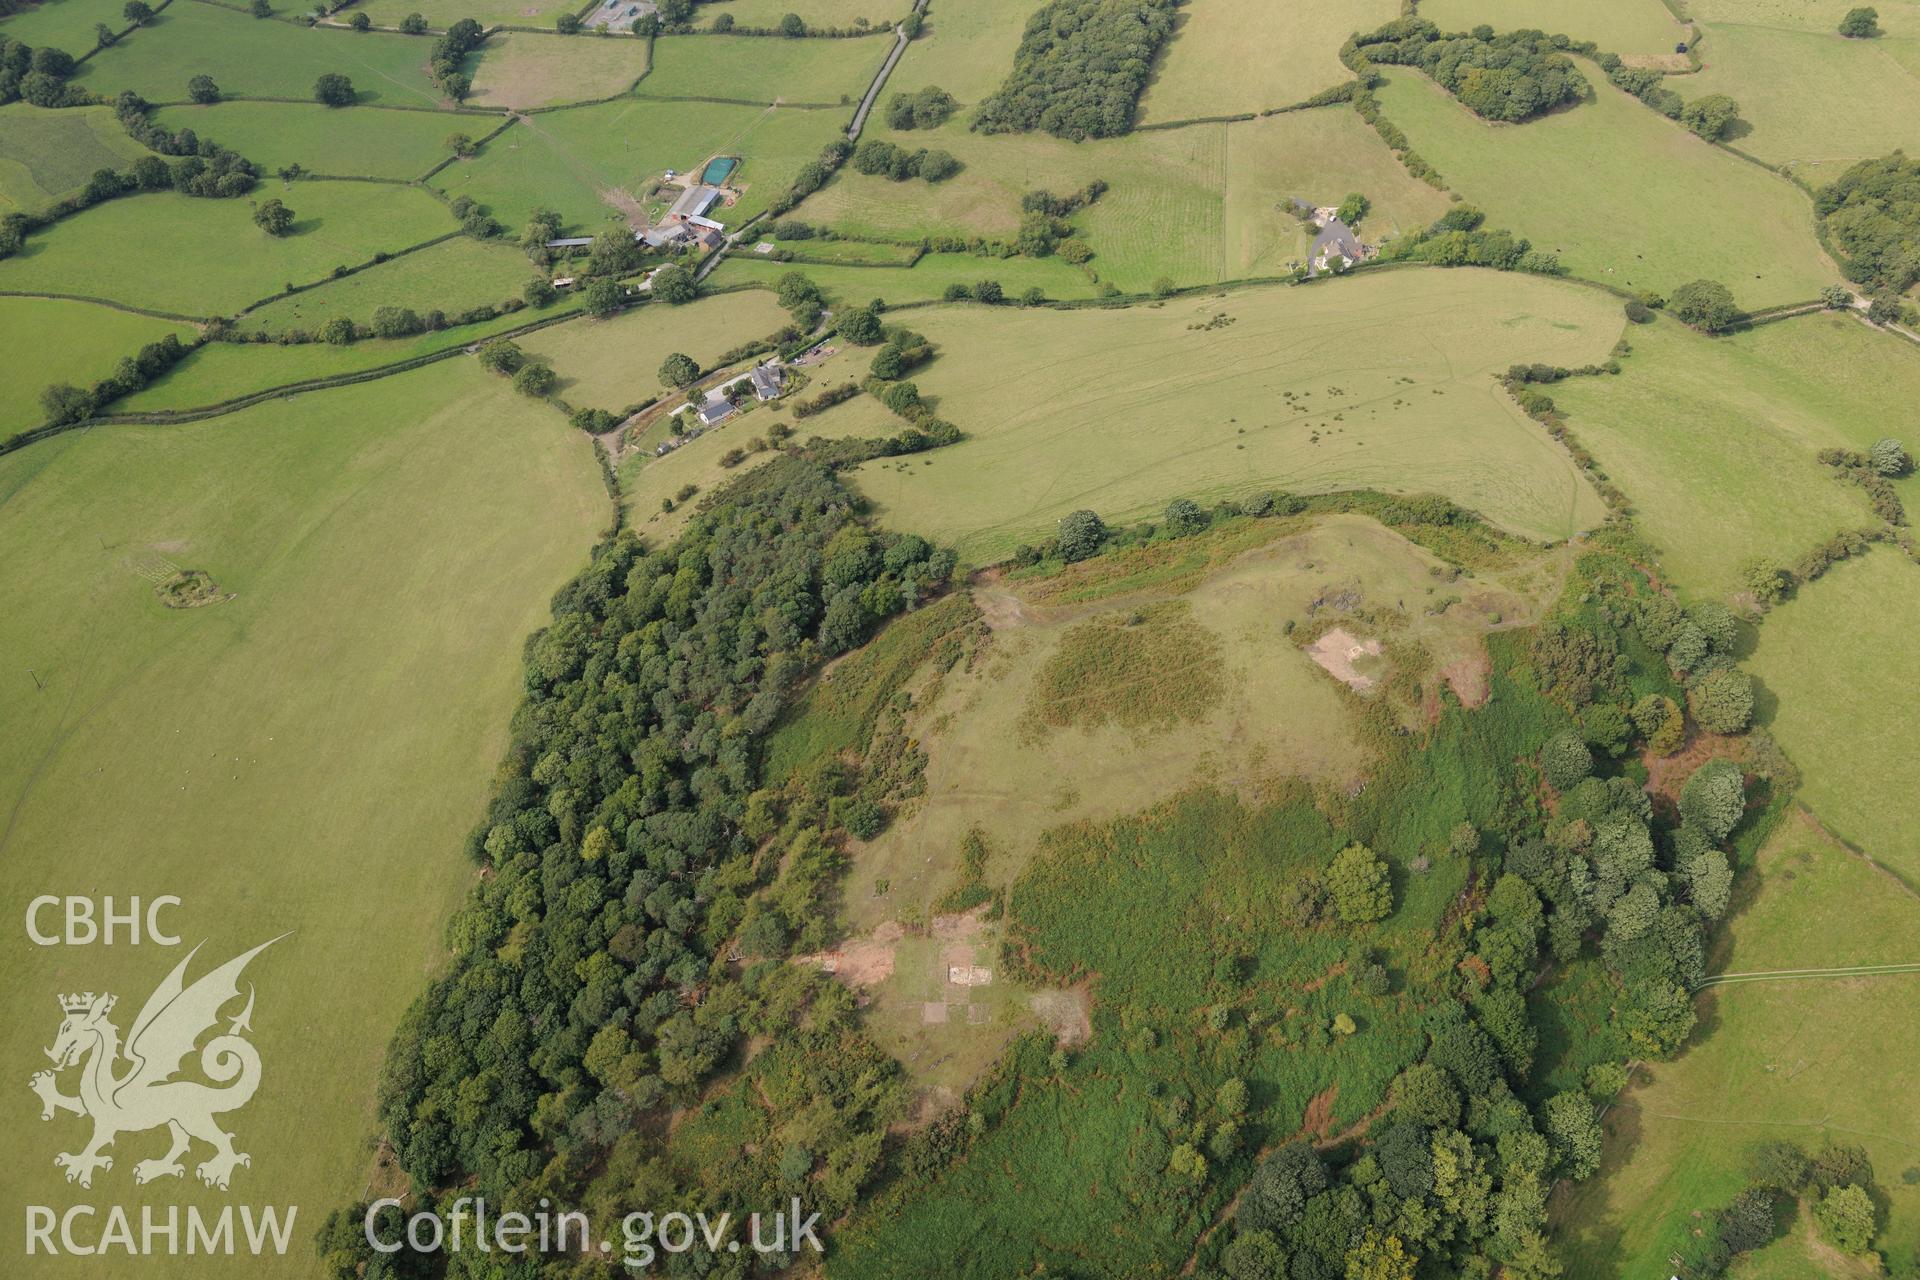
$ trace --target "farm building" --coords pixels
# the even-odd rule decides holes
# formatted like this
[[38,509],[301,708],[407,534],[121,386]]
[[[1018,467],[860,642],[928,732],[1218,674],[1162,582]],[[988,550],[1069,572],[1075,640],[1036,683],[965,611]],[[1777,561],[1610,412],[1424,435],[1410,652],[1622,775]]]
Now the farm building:
[[550,249],[570,249],[591,247],[592,237],[562,237],[546,241],[546,247]]
[[687,188],[671,207],[666,216],[667,222],[681,222],[704,217],[721,199],[722,193],[717,187],[697,184]]

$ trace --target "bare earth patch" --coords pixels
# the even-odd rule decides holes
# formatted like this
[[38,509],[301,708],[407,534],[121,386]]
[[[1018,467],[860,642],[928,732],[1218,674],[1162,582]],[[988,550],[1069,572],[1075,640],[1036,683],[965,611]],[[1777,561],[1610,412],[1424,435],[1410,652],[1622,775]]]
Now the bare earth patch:
[[893,974],[896,946],[906,931],[896,922],[889,921],[879,925],[869,937],[848,942],[836,950],[795,957],[792,963],[811,965],[855,990],[869,990],[885,982]]
[[1465,707],[1472,709],[1484,705],[1489,693],[1490,660],[1484,652],[1478,652],[1449,664],[1441,669],[1441,675]]
[[1373,678],[1360,673],[1354,664],[1363,657],[1379,657],[1383,647],[1377,639],[1362,641],[1343,628],[1335,628],[1304,649],[1310,659],[1355,691],[1363,692],[1374,686]]
[[1036,992],[1030,999],[1029,1006],[1063,1047],[1072,1047],[1084,1043],[1091,1038],[1090,997],[1085,985],[1071,988]]

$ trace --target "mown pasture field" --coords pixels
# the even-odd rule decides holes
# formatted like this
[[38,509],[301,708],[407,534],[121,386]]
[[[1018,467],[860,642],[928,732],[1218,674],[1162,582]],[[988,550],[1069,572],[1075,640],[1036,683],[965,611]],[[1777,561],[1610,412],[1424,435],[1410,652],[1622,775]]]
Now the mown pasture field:
[[931,132],[875,133],[901,145],[947,149],[963,162],[963,171],[942,183],[898,182],[843,169],[824,189],[802,202],[795,214],[851,234],[894,239],[946,234],[1012,240],[1018,232],[1021,195],[1036,188],[1065,195],[1098,178],[1110,189],[1073,220],[1096,253],[1089,270],[1127,292],[1144,292],[1162,277],[1183,285],[1283,274],[1311,243],[1288,206],[1292,198],[1335,204],[1351,191],[1366,194],[1374,206],[1363,232],[1370,240],[1427,225],[1448,208],[1445,195],[1409,176],[1365,123],[1344,106],[1278,115],[1250,122],[1214,123],[1077,144],[1041,134],[987,136],[970,133],[957,121]]
[[433,32],[442,31],[462,18],[471,17],[488,27],[502,24],[550,29],[560,13],[578,11],[578,0],[364,0],[354,6],[353,11],[366,11],[375,26],[395,27],[409,14],[417,12],[426,17]]
[[421,190],[387,184],[318,181],[298,183],[284,192],[276,181],[261,185],[254,198],[282,197],[297,216],[291,235],[275,238],[252,225],[253,199],[202,199],[171,193],[144,194],[111,200],[29,236],[21,253],[0,263],[0,289],[75,294],[184,314],[231,314],[288,286],[324,279],[337,267],[364,264],[378,252],[394,252],[457,229],[445,208]]
[[1572,273],[1621,289],[1666,292],[1702,276],[1726,283],[1742,306],[1752,308],[1810,299],[1839,276],[1814,239],[1812,204],[1792,183],[1706,143],[1594,76],[1594,98],[1570,109],[1520,125],[1489,125],[1420,73],[1397,68],[1377,92],[1385,114],[1465,200],[1485,210],[1490,224],[1530,238],[1536,247],[1556,252]]
[[17,101],[0,108],[0,213],[37,211],[81,190],[94,172],[104,167],[123,171],[148,151],[122,130],[108,107],[45,109]]
[[478,241],[462,235],[286,297],[245,315],[241,328],[275,334],[298,328],[312,333],[331,318],[344,317],[366,325],[381,306],[409,307],[424,317],[431,309],[455,314],[479,305],[519,299],[528,281],[540,274],[516,246]]
[[1017,300],[1026,289],[1037,286],[1049,300],[1080,300],[1092,298],[1097,290],[1085,272],[1058,258],[1035,259],[1017,256],[1004,259],[966,254],[925,254],[911,267],[890,267],[781,263],[747,253],[732,254],[709,277],[716,286],[752,282],[773,287],[787,272],[797,272],[816,282],[833,301],[863,304],[877,297],[891,304],[939,300],[950,284],[973,286],[983,281],[998,281],[1009,299]]
[[[1546,389],[1566,413],[1572,431],[1632,500],[1637,526],[1661,550],[1664,574],[1683,592],[1723,599],[1745,589],[1739,571],[1750,557],[1765,555],[1789,561],[1839,531],[1874,523],[1864,496],[1815,459],[1823,447],[1863,450],[1896,427],[1920,390],[1920,353],[1848,316],[1816,313],[1721,338],[1705,338],[1666,318],[1651,326],[1631,326],[1626,336],[1633,348],[1619,377],[1571,379]],[[1897,482],[1906,501],[1920,500],[1920,480]]]
[[[772,242],[796,256],[795,266],[818,265],[841,266],[845,265],[911,267],[921,255],[917,247],[895,243],[866,240],[816,238]],[[814,263],[800,262],[798,258],[814,259]],[[749,243],[756,251],[760,242]]]
[[0,297],[0,331],[7,335],[9,375],[0,381],[0,439],[46,420],[39,398],[46,386],[62,382],[85,387],[113,373],[119,358],[133,354],[142,346],[173,332],[185,342],[193,336],[191,326],[82,302],[29,298]]
[[[445,957],[439,928],[472,872],[461,845],[484,801],[520,689],[522,644],[607,518],[607,501],[587,442],[550,409],[529,402],[470,361],[452,361],[389,380],[263,406],[194,425],[73,432],[0,459],[0,546],[11,604],[0,621],[0,644],[24,677],[0,690],[0,794],[10,818],[0,842],[9,870],[4,908],[18,920],[37,893],[178,894],[177,923],[188,944],[207,940],[194,972],[285,933],[247,972],[259,991],[251,1032],[265,1066],[259,1094],[227,1123],[252,1159],[225,1193],[204,1188],[191,1176],[156,1193],[215,1212],[232,1201],[300,1206],[285,1258],[150,1258],[146,1270],[163,1277],[311,1276],[311,1236],[324,1214],[367,1184],[379,1063],[401,1012]],[[184,952],[146,946],[39,948],[14,929],[6,943],[8,1067],[24,1081],[57,1026],[50,991],[110,989],[135,1008]],[[75,1144],[78,1121],[41,1125],[30,1112],[11,1131],[19,1153],[0,1185],[13,1202],[61,1206],[134,1193],[131,1165],[165,1134],[124,1135],[90,1192],[62,1182],[51,1157]],[[163,608],[151,579],[171,565],[208,571],[231,600],[190,611]]]
[[16,39],[34,47],[50,46],[80,57],[97,46],[96,25],[104,23],[117,32],[129,25],[123,15],[124,5],[113,0],[44,0],[0,21],[0,39]]
[[561,212],[571,230],[587,235],[640,208],[641,198],[668,169],[684,171],[718,153],[743,157],[735,182],[744,189],[740,200],[716,216],[731,227],[752,216],[790,189],[797,171],[842,132],[845,122],[841,111],[776,108],[730,104],[626,100],[527,116],[486,145],[476,158],[447,167],[432,182],[449,197],[468,195],[486,206],[506,225],[517,230],[537,207]]
[[1325,5],[1275,5],[1252,0],[1196,0],[1183,8],[1138,110],[1138,122],[1151,124],[1288,107],[1354,77],[1337,56],[1348,32],[1371,31],[1399,14],[1393,0],[1341,0]]
[[[689,35],[657,37],[653,47],[653,67],[636,92],[646,98],[734,99],[748,102],[828,105],[856,103],[891,47],[891,41],[883,36],[848,39],[805,39],[720,35]],[[851,110],[837,122],[844,128],[851,115]]]
[[504,330],[523,325],[541,313],[523,312],[487,322],[399,339],[364,339],[343,347],[316,341],[301,344],[211,342],[201,346],[156,382],[112,406],[115,412],[140,412],[204,408],[245,395],[288,384],[379,368],[431,353],[484,340]]
[[492,130],[498,122],[482,117],[462,118],[431,112],[360,107],[351,118],[318,103],[276,103],[252,101],[230,101],[209,105],[187,105],[162,108],[153,114],[157,122],[169,130],[189,128],[247,157],[269,175],[294,164],[321,175],[413,180],[450,155],[444,141],[458,131],[477,138]]
[[1791,165],[1802,178],[1819,186],[1831,180],[1852,161],[1920,144],[1920,69],[1896,59],[1887,46],[1902,42],[1920,50],[1920,22],[1909,40],[1849,40],[1832,31],[1806,32],[1726,22],[1709,26],[1703,47],[1704,69],[1683,83],[1688,98],[1718,91],[1738,101],[1741,121],[1730,140],[1734,146],[1774,165]]
[[[1771,27],[1830,32],[1836,30],[1841,17],[1852,5],[1835,3],[1831,0],[1686,0],[1685,7],[1691,18],[1706,23],[1736,22]],[[1920,3],[1910,0],[1874,0],[1873,6],[1880,14],[1879,25],[1892,35],[1920,35]]]
[[1881,547],[1856,562],[1838,565],[1767,616],[1751,666],[1772,699],[1771,730],[1806,775],[1800,797],[1837,833],[1898,874],[1910,889],[1920,884],[1920,733],[1906,696],[1912,629],[1920,620],[1920,569],[1895,549]]
[[693,357],[705,370],[730,348],[774,332],[790,321],[769,292],[753,291],[719,295],[677,307],[664,304],[643,305],[606,319],[585,319],[544,329],[521,341],[522,348],[549,361],[561,378],[555,392],[578,407],[597,407],[612,410],[670,393],[657,372],[666,355],[677,351]]
[[[1771,1139],[1788,1139],[1815,1153],[1830,1143],[1864,1146],[1872,1158],[1876,1183],[1889,1199],[1877,1244],[1898,1269],[1920,1253],[1920,1183],[1902,1176],[1920,1164],[1920,1122],[1909,1102],[1919,1083],[1910,1049],[1911,1011],[1920,995],[1920,975],[1739,983],[1710,989],[1698,998],[1702,1021],[1691,1046],[1676,1061],[1641,1065],[1634,1085],[1607,1111],[1606,1159],[1600,1174],[1559,1194],[1553,1212],[1566,1246],[1568,1280],[1625,1280],[1670,1269],[1667,1259],[1699,1224],[1693,1215],[1717,1211],[1745,1185],[1744,1162],[1752,1145]],[[1773,837],[1738,887],[1735,913],[1709,966],[1712,973],[1911,962],[1920,901],[1802,817],[1794,815]],[[1808,1253],[1804,1206],[1775,1243],[1743,1259],[1731,1274],[1739,1280],[1834,1274],[1830,1252]]]
[[482,46],[477,62],[469,105],[481,108],[517,110],[560,103],[597,100],[626,92],[648,72],[648,42],[631,36],[575,38],[527,33],[494,35]]
[[245,12],[205,3],[171,4],[150,23],[84,64],[74,82],[108,98],[127,88],[156,103],[187,102],[187,82],[194,74],[210,74],[226,95],[311,101],[316,78],[335,71],[351,78],[361,104],[438,107],[446,104],[428,77],[427,62],[431,42],[426,38],[324,27],[304,28],[284,21],[255,19]]
[[1442,494],[1512,531],[1540,539],[1561,539],[1599,522],[1600,500],[1565,453],[1506,400],[1489,375],[1520,359],[1578,366],[1604,357],[1623,323],[1608,296],[1564,283],[1484,272],[1402,269],[1304,288],[1269,286],[1118,310],[1008,312],[965,305],[916,312],[907,323],[933,340],[938,356],[913,379],[967,438],[901,471],[882,459],[852,473],[889,524],[951,542],[975,563],[998,561],[1021,541],[1044,537],[1073,508],[1091,508],[1112,523],[1156,518],[1168,500],[1182,495],[1204,503],[1268,489],[1309,492],[1356,488]]
[[966,107],[975,106],[1006,80],[1026,25],[1039,7],[1028,0],[980,0],[965,6],[947,6],[944,12],[928,6],[922,36],[910,46],[889,78],[883,99],[895,92],[911,92],[933,84],[953,94]]
[[911,0],[724,0],[699,10],[699,15],[709,26],[713,18],[728,13],[739,27],[776,27],[787,12],[797,13],[813,28],[853,28],[865,25],[875,28],[891,28],[912,8]]
[[[1497,32],[1532,28],[1594,42],[1602,50],[1628,57],[1657,57],[1673,54],[1676,45],[1688,39],[1689,25],[1679,22],[1661,0],[1423,0],[1418,13],[1447,32],[1466,31],[1480,24],[1491,25]],[[1693,80],[1675,81],[1673,86],[1692,98]]]

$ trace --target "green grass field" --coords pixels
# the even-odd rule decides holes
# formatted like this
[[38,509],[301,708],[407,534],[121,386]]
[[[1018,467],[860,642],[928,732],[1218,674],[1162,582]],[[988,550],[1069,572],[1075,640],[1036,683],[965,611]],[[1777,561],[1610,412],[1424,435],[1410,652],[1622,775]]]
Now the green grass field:
[[912,268],[780,263],[746,253],[730,255],[709,279],[717,285],[751,282],[772,286],[790,270],[812,278],[833,300],[860,303],[879,297],[891,304],[939,300],[949,284],[973,285],[986,280],[998,281],[1008,296],[1016,299],[1029,287],[1040,287],[1047,299],[1080,300],[1095,297],[1096,288],[1083,271],[1058,258],[1036,259],[1017,257],[1002,259],[964,254],[924,254]]
[[[654,42],[654,66],[637,91],[648,98],[721,98],[767,103],[835,104],[857,102],[892,45],[884,36],[862,39],[787,39],[758,37],[701,35],[660,37]],[[838,121],[844,127],[852,111]]]
[[[1600,520],[1600,501],[1561,449],[1507,403],[1488,375],[1519,359],[1576,365],[1603,357],[1623,323],[1606,295],[1541,279],[1461,271],[1398,270],[1300,290],[1273,286],[1113,311],[1008,313],[970,305],[917,312],[908,323],[935,342],[938,358],[913,379],[967,438],[902,470],[883,460],[858,469],[855,480],[891,525],[950,541],[975,562],[997,561],[1021,541],[1044,537],[1067,511],[1089,506],[1111,522],[1153,518],[1176,495],[1207,501],[1273,488],[1307,493],[1359,487],[1443,494],[1510,529],[1537,538],[1563,538]],[[1202,328],[1220,314],[1232,318],[1224,327]]]
[[377,308],[386,305],[410,307],[423,316],[435,308],[453,315],[476,306],[519,298],[527,282],[539,273],[515,245],[481,242],[463,236],[448,240],[273,302],[247,315],[241,323],[244,329],[276,333],[298,328],[313,331],[330,319],[341,315],[364,324],[370,321]]
[[[1830,180],[1854,160],[1920,144],[1920,77],[1912,63],[1904,65],[1887,49],[1892,40],[1849,40],[1833,32],[1803,32],[1740,24],[1716,24],[1707,29],[1703,70],[1680,85],[1689,99],[1709,92],[1727,93],[1737,101],[1750,132],[1737,128],[1731,144],[1772,164],[1790,164],[1816,186]],[[1920,48],[1920,39],[1903,42]],[[1920,38],[1920,23],[1911,32]]]
[[573,101],[593,100],[627,92],[648,70],[648,43],[638,38],[574,38],[523,33],[493,36],[481,47],[469,102],[474,107],[515,110]]
[[[1557,1196],[1554,1212],[1566,1247],[1568,1280],[1626,1280],[1671,1271],[1666,1260],[1696,1225],[1693,1214],[1720,1209],[1744,1184],[1743,1162],[1750,1145],[1778,1137],[1817,1151],[1829,1142],[1866,1146],[1891,1210],[1877,1244],[1898,1267],[1920,1253],[1920,1186],[1901,1177],[1920,1162],[1920,1121],[1908,1101],[1920,1084],[1908,1046],[1920,975],[1743,983],[1701,996],[1702,1028],[1679,1060],[1640,1068],[1641,1081],[1606,1114],[1607,1152],[1602,1174]],[[1773,838],[1738,890],[1739,911],[1710,969],[1725,972],[1914,961],[1920,902],[1804,820],[1794,819]],[[1736,1280],[1837,1274],[1804,1249],[1804,1210],[1789,1236],[1742,1261]]]
[[560,13],[577,11],[579,4],[574,0],[365,0],[353,7],[353,12],[365,11],[377,26],[394,27],[409,14],[417,12],[426,17],[433,31],[442,31],[463,17],[472,17],[486,26],[501,24],[549,28]]
[[[90,1193],[62,1183],[51,1157],[79,1142],[79,1120],[43,1124],[23,1108],[3,1192],[12,1202],[57,1205],[156,1194],[211,1210],[235,1201],[300,1207],[286,1258],[153,1259],[146,1269],[164,1277],[312,1276],[311,1236],[324,1215],[367,1185],[377,1069],[398,1017],[445,955],[438,930],[472,872],[460,845],[484,800],[520,688],[522,644],[607,517],[605,494],[584,438],[471,362],[453,361],[405,376],[189,425],[76,432],[0,459],[0,542],[9,599],[0,639],[18,674],[31,666],[46,688],[20,677],[0,688],[6,911],[18,922],[35,894],[179,895],[173,919],[188,945],[207,939],[194,973],[278,934],[290,933],[247,971],[259,992],[251,1033],[265,1064],[259,1095],[226,1121],[252,1159],[225,1194],[185,1182],[133,1192],[132,1168],[165,1134],[124,1135]],[[155,946],[35,948],[17,926],[7,941],[5,1013],[21,1073],[54,1034],[58,990],[113,990],[128,1018],[184,952]],[[163,608],[148,576],[169,563],[208,571],[232,600],[188,612]]]
[[123,15],[123,4],[110,0],[42,0],[36,4],[0,21],[0,39],[18,39],[33,47],[50,46],[64,50],[78,57],[93,49],[97,42],[95,27],[103,22],[117,33],[128,25]]
[[1528,237],[1540,248],[1557,252],[1571,272],[1618,288],[1664,292],[1701,276],[1724,281],[1742,306],[1757,307],[1811,298],[1839,276],[1814,241],[1812,205],[1791,183],[1709,145],[1601,81],[1589,103],[1519,126],[1487,125],[1422,74],[1397,68],[1377,93],[1385,113],[1463,198],[1487,211],[1490,223]]
[[128,88],[155,102],[186,102],[188,81],[194,74],[209,73],[225,94],[311,101],[315,80],[324,73],[339,72],[351,78],[362,104],[438,107],[444,103],[427,76],[428,39],[381,32],[358,33],[336,28],[301,28],[286,22],[255,19],[246,13],[189,1],[170,5],[151,24],[84,64],[74,83],[108,98]]
[[1031,0],[981,0],[963,7],[949,6],[943,11],[928,7],[922,36],[910,45],[888,80],[885,93],[911,92],[928,85],[941,86],[970,108],[991,93],[1006,79],[1026,24],[1040,6]]
[[123,171],[148,151],[123,131],[108,107],[45,109],[17,101],[0,109],[0,213],[37,211],[83,188],[93,173],[104,167]]
[[[1688,26],[1677,21],[1661,0],[1423,0],[1418,13],[1447,32],[1464,31],[1485,23],[1500,31],[1533,28],[1595,42],[1600,49],[1626,56],[1672,55],[1676,44],[1687,39]],[[1692,98],[1693,80],[1674,82],[1685,95]]]
[[744,157],[735,182],[744,189],[740,201],[717,216],[731,226],[747,219],[789,189],[798,170],[843,130],[845,121],[840,112],[630,99],[623,101],[529,116],[488,144],[476,158],[451,166],[434,177],[434,185],[450,197],[465,194],[488,206],[502,222],[517,230],[535,208],[548,207],[560,212],[573,230],[587,234],[613,223],[621,209],[637,209],[641,198],[667,169],[686,170],[718,153]]
[[1777,703],[1771,717],[1772,731],[1806,774],[1801,797],[1835,832],[1899,874],[1909,886],[1920,886],[1920,778],[1915,765],[1920,733],[1902,698],[1890,692],[1904,687],[1908,638],[1920,618],[1920,569],[1895,549],[1877,549],[1858,562],[1839,565],[1767,616],[1750,666]]
[[[1789,561],[1839,530],[1873,524],[1865,498],[1815,459],[1827,447],[1865,448],[1894,428],[1920,389],[1920,353],[1848,316],[1816,313],[1724,338],[1707,339],[1669,320],[1628,329],[1634,349],[1619,377],[1568,380],[1549,389],[1576,435],[1633,502],[1637,526],[1661,549],[1664,573],[1683,591],[1721,599],[1744,589],[1739,569],[1751,556],[1770,555]],[[1898,482],[1905,501],[1920,501],[1920,480]]]
[[11,297],[0,299],[0,332],[7,334],[8,362],[12,372],[0,382],[0,438],[45,421],[39,396],[47,385],[63,382],[85,387],[112,373],[120,357],[132,355],[142,346],[175,332],[183,341],[192,337],[192,326],[123,312],[91,303]]
[[[1832,0],[1686,0],[1685,7],[1691,17],[1704,23],[1739,22],[1772,27],[1828,32],[1836,30],[1841,17],[1853,5]],[[1876,0],[1873,6],[1880,14],[1879,25],[1892,35],[1920,35],[1920,3],[1910,0]]]
[[1283,274],[1311,242],[1286,206],[1293,197],[1336,203],[1351,191],[1366,193],[1375,207],[1362,231],[1370,240],[1426,225],[1447,209],[1445,195],[1409,177],[1377,137],[1351,110],[1337,106],[1238,123],[1201,125],[1078,144],[1040,134],[983,136],[955,122],[931,133],[879,134],[905,145],[947,148],[967,167],[943,184],[900,183],[843,169],[829,185],[802,203],[795,215],[857,235],[907,239],[929,234],[979,235],[1010,240],[1018,233],[1021,195],[1038,187],[1065,194],[1098,177],[1111,188],[1074,221],[1097,254],[1089,268],[1124,291],[1143,292],[1162,276],[1185,285]]
[[[309,283],[325,277],[337,266],[362,264],[378,252],[402,249],[457,229],[446,209],[420,189],[356,182],[302,182],[285,192],[277,181],[263,184],[251,198],[201,199],[169,193],[137,195],[113,200],[30,236],[22,253],[0,263],[0,289],[52,292],[107,298],[132,305],[193,315],[230,314],[293,283]],[[282,196],[298,217],[291,235],[271,238],[251,223],[253,200]]]
[[410,180],[419,177],[450,154],[444,140],[457,131],[478,138],[497,126],[484,118],[461,118],[419,111],[358,108],[351,119],[317,103],[300,104],[233,101],[206,106],[188,105],[159,109],[153,118],[170,130],[189,128],[249,158],[267,174],[296,163],[312,173]]
[[605,320],[586,319],[542,330],[520,343],[527,351],[547,358],[561,378],[556,392],[572,404],[614,410],[669,392],[658,376],[659,364],[675,350],[693,357],[705,369],[729,348],[775,332],[790,320],[770,293],[755,291],[720,295],[682,306],[644,305]]
[[776,27],[787,12],[797,12],[811,27],[850,28],[859,26],[864,18],[871,27],[890,27],[900,20],[911,7],[911,0],[725,0],[700,9],[697,16],[707,25],[720,14],[730,14],[739,27]]
[[114,411],[137,412],[202,408],[251,393],[298,382],[378,368],[459,345],[470,344],[525,323],[539,313],[523,312],[484,323],[394,340],[365,339],[347,346],[316,343],[293,344],[216,342],[203,345],[155,383],[115,404]]
[[1329,5],[1291,5],[1262,3],[1258,0],[1195,0],[1181,10],[1173,36],[1140,103],[1139,121],[1151,123],[1242,113],[1292,105],[1353,77],[1337,56],[1348,33],[1373,30],[1399,13],[1392,0],[1341,0]]

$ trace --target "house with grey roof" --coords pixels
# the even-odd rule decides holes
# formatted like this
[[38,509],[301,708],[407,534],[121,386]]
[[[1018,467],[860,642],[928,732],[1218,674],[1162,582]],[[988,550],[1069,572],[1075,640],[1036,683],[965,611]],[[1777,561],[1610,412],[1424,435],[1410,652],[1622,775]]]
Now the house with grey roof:
[[777,360],[769,360],[753,368],[750,375],[753,391],[758,400],[767,401],[774,399],[784,392],[786,380],[784,366]]
[[680,222],[705,216],[723,197],[719,188],[701,184],[696,184],[688,187],[669,209],[665,219],[670,222]]

